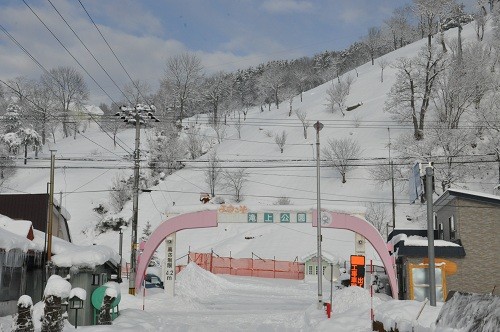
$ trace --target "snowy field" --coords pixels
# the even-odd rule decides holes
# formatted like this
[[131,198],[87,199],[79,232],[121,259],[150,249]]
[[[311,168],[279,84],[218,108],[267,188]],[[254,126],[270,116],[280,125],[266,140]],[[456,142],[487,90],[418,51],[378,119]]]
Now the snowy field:
[[[315,278],[299,281],[214,275],[190,263],[178,276],[176,283],[176,297],[169,297],[159,289],[147,289],[145,297],[128,295],[127,282],[122,283],[122,299],[120,305],[120,316],[114,321],[112,326],[100,326],[76,327],[80,331],[246,331],[335,331],[340,332],[371,331],[370,312],[370,296],[368,291],[357,287],[351,287],[338,290],[334,287],[332,313],[331,319],[327,319],[325,311],[317,309],[317,283]],[[385,323],[392,324],[397,321],[398,325],[409,328],[415,327],[415,331],[432,331],[429,327],[437,317],[440,306],[433,308],[426,306],[418,321],[415,319],[423,303],[412,301],[396,301],[384,295],[377,294],[373,299],[376,318]],[[10,331],[12,317],[2,317],[0,321],[1,331]],[[323,293],[324,301],[329,301],[330,293],[330,286],[325,280]],[[76,330],[67,321],[65,331]],[[34,309],[36,315],[40,315],[41,309],[39,304]]]

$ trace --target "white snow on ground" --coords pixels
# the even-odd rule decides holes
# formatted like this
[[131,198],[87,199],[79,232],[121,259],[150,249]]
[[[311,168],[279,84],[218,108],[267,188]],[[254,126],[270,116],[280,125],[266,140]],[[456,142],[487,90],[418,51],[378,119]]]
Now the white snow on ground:
[[[198,331],[203,332],[228,331],[325,331],[366,332],[371,331],[370,310],[370,296],[368,290],[354,287],[333,290],[332,316],[328,320],[324,309],[318,310],[316,303],[317,299],[317,285],[314,279],[300,280],[287,280],[214,275],[190,263],[178,276],[176,283],[177,296],[173,297],[168,296],[160,289],[145,289],[145,299],[142,294],[135,296],[128,295],[126,282],[122,283],[121,288],[120,316],[114,320],[112,326],[79,326],[77,331]],[[416,331],[432,331],[427,329],[437,317],[440,307],[434,308],[427,306],[417,322],[416,317],[422,303],[414,301],[397,301],[376,293],[373,302],[376,318],[388,324],[396,323],[400,326],[414,326]],[[325,280],[323,284],[323,297],[327,302],[330,296],[330,284]],[[0,327],[11,327],[12,317],[0,317]],[[34,305],[34,317],[40,317],[43,310],[42,302]],[[74,327],[67,321],[65,331],[75,331]],[[399,331],[409,331],[404,328]]]

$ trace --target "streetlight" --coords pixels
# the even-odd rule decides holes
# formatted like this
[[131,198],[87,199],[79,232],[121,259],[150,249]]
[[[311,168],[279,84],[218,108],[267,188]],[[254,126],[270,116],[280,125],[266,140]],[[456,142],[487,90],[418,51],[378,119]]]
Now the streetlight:
[[319,133],[323,126],[321,122],[317,121],[313,126],[316,131],[316,159],[317,181],[317,262],[318,270],[317,274],[318,280],[318,309],[322,309],[323,304],[322,295],[322,273],[323,275],[322,266],[322,262],[321,243],[322,239],[321,230],[321,213],[320,190],[320,146]]
[[135,139],[134,162],[134,176],[133,199],[133,213],[132,220],[131,243],[131,255],[129,283],[129,294],[135,295],[135,287],[137,255],[138,246],[137,239],[138,217],[139,172],[140,164],[140,124],[144,124],[148,118],[159,122],[158,118],[153,115],[157,108],[153,105],[148,105],[138,104],[132,108],[124,106],[119,107],[121,112],[116,113],[116,115],[121,117],[124,121],[135,125]]

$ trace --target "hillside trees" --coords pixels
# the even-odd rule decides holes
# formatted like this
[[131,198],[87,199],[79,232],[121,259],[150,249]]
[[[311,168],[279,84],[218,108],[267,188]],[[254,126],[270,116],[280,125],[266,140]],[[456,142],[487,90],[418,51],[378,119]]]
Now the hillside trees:
[[307,113],[305,110],[301,110],[297,109],[295,112],[297,117],[301,122],[303,129],[304,139],[307,139],[307,129],[310,125],[310,121],[307,118]]
[[210,114],[212,112],[211,122],[215,124],[215,123],[219,122],[220,115],[218,113],[220,105],[223,101],[223,99],[228,97],[230,88],[232,81],[232,77],[224,72],[220,71],[208,77],[204,81],[203,86],[201,90],[202,95],[208,105]]
[[248,180],[249,175],[245,168],[238,168],[240,169],[230,170],[224,172],[223,184],[227,189],[232,191],[235,202],[240,202],[243,198],[243,190],[245,184]]
[[70,105],[74,105],[74,107],[79,108],[86,102],[89,96],[89,90],[83,76],[78,71],[71,67],[65,67],[61,66],[52,69],[47,73],[43,73],[41,80],[46,90],[53,99],[55,106],[62,116],[63,131],[64,137],[68,137],[69,135],[67,124],[69,119]]
[[341,79],[336,83],[332,81],[331,85],[326,92],[327,96],[326,96],[328,104],[327,104],[333,114],[336,111],[340,111],[343,116],[345,116],[344,110],[346,109],[345,103],[350,90],[351,80],[347,78],[345,79]]
[[378,53],[378,51],[381,46],[383,42],[381,29],[377,27],[370,27],[368,30],[368,35],[364,38],[364,43],[367,48],[370,55],[371,60],[371,64],[374,65],[374,59]]
[[327,165],[338,170],[342,178],[342,183],[346,183],[346,174],[355,168],[354,164],[356,159],[360,157],[361,151],[359,143],[355,140],[349,137],[345,138],[337,139],[329,139],[326,145],[322,150],[323,158],[325,157]]
[[185,157],[185,148],[178,136],[178,134],[173,128],[169,130],[163,129],[155,128],[152,134],[148,139],[149,148],[148,161],[153,176],[163,172],[166,174],[172,174],[172,172],[183,167],[182,163],[178,161]]
[[422,39],[426,34],[428,41],[428,48],[431,48],[432,42],[432,36],[437,32],[436,28],[438,25],[438,20],[450,12],[451,8],[455,1],[453,0],[413,0],[415,11],[420,19],[420,26],[422,35]]
[[280,149],[281,153],[283,153],[287,138],[287,134],[285,130],[284,129],[281,133],[277,133],[274,138],[276,143]]
[[178,119],[181,125],[186,112],[186,108],[197,98],[198,87],[200,86],[202,75],[202,67],[200,58],[197,55],[188,53],[183,53],[183,54],[169,58],[167,62],[166,70],[164,79],[166,82],[165,87],[169,88],[169,92],[172,96],[172,100],[173,104],[171,106],[178,115]]
[[436,92],[433,98],[439,121],[442,123],[446,123],[448,128],[458,128],[460,120],[465,112],[469,111],[473,108],[478,109],[481,100],[486,93],[493,88],[495,84],[492,74],[487,65],[489,58],[488,50],[483,46],[476,43],[466,45],[462,54],[462,59],[456,54],[450,58],[450,64],[444,72],[438,78],[436,82]]
[[139,80],[137,79],[126,83],[123,88],[123,91],[125,95],[126,100],[131,103],[131,108],[139,104],[143,104],[150,105],[152,100],[151,96],[152,92],[151,85],[147,81]]
[[215,195],[216,188],[221,184],[223,172],[220,161],[215,150],[208,155],[207,166],[204,172],[205,176],[205,181],[209,188],[210,193],[213,198]]
[[395,84],[392,87],[385,103],[384,110],[392,114],[395,120],[402,123],[409,120],[413,125],[415,140],[423,140],[424,134],[425,119],[435,87],[436,80],[445,68],[444,64],[443,53],[439,53],[435,48],[425,48],[420,51],[419,56],[410,59],[406,58],[401,58],[393,65],[398,71]]
[[271,96],[277,108],[279,108],[280,98],[281,89],[285,86],[286,73],[282,66],[278,63],[272,63],[264,72],[259,78],[258,81],[259,90],[261,95]]

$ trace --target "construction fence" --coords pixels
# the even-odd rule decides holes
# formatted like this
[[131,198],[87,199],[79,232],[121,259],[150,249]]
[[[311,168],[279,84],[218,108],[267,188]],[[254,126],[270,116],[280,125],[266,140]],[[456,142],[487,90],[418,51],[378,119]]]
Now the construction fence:
[[[297,261],[292,262],[288,261],[278,261],[274,259],[263,259],[222,257],[213,253],[197,253],[191,252],[189,255],[189,262],[194,262],[202,268],[215,274],[224,274],[240,276],[247,276],[267,278],[290,279],[300,280],[304,279],[304,264]],[[178,272],[182,270],[185,266],[178,266]],[[257,256],[252,254],[252,257]]]

